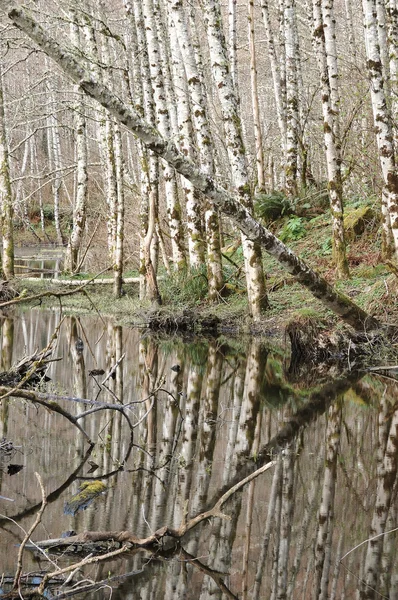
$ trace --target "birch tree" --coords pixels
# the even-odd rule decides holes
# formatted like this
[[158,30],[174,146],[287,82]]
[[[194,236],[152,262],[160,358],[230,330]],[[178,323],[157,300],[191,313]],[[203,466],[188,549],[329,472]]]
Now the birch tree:
[[260,113],[259,102],[257,74],[257,67],[255,41],[255,34],[254,27],[255,23],[254,4],[254,0],[248,0],[248,34],[250,58],[250,70],[251,92],[254,128],[254,133],[256,153],[257,181],[257,189],[260,192],[265,190],[265,175],[263,150],[262,133]]
[[[232,185],[237,191],[242,203],[251,212],[253,207],[248,176],[246,159],[241,129],[241,123],[236,96],[229,67],[224,36],[222,29],[222,21],[219,0],[204,0],[203,4],[212,71],[222,111],[229,162],[231,170]],[[261,252],[258,243],[254,243],[243,233],[242,240],[249,308],[252,316],[257,319],[268,305],[261,259]]]
[[313,0],[313,33],[320,75],[323,121],[324,140],[328,178],[328,186],[332,219],[332,237],[333,257],[336,268],[336,277],[343,278],[349,276],[348,264],[345,245],[342,196],[343,190],[341,172],[341,155],[339,139],[339,124],[338,120],[339,108],[338,74],[337,69],[337,53],[335,41],[335,21],[333,13],[333,0]]
[[7,279],[14,277],[14,253],[13,230],[13,202],[10,179],[8,148],[6,129],[4,105],[4,96],[2,66],[0,64],[0,189],[2,238],[2,262],[1,269]]
[[[380,162],[384,183],[384,194],[387,202],[382,206],[384,238],[387,241],[390,237],[390,227],[394,242],[394,249],[396,257],[398,257],[398,175],[396,170],[391,117],[387,104],[384,88],[383,73],[377,26],[377,13],[375,0],[363,0],[365,43],[367,55],[367,65],[370,82],[370,86],[373,116]],[[388,256],[389,248],[384,244],[383,253]]]
[[285,0],[284,5],[284,12],[283,19],[285,30],[286,74],[286,188],[289,195],[296,196],[298,191],[297,184],[298,152],[298,131],[299,123],[297,65],[298,58],[296,53],[295,34],[296,7],[295,0]]
[[[187,26],[182,0],[169,0],[169,9],[178,40],[179,49],[181,53],[191,105],[191,112],[192,124],[198,150],[200,164],[207,175],[213,177],[215,172],[212,137],[209,122],[207,102],[203,84],[203,75],[201,67],[202,63],[200,49],[195,43],[196,31],[194,18],[190,20],[191,25],[190,32]],[[207,256],[207,265],[209,296],[211,300],[218,301],[223,289],[222,261],[221,256],[219,223],[218,214],[210,202],[205,203],[205,221]],[[187,204],[188,226],[191,241],[191,245],[198,244],[199,226],[199,208],[196,197],[192,197],[193,202]]]
[[[79,264],[78,260],[83,236],[86,219],[86,211],[88,191],[87,156],[86,121],[83,109],[83,95],[78,85],[75,85],[75,93],[78,99],[75,108],[76,138],[76,157],[77,161],[76,176],[76,196],[73,208],[73,222],[65,258],[65,270],[73,273],[78,268]],[[80,47],[79,32],[79,27],[75,10],[71,14],[71,40],[77,51]]]
[[[165,87],[168,65],[162,63],[160,41],[162,24],[158,1],[143,0],[142,5],[144,19],[150,70],[156,115],[156,124],[161,134],[166,137],[170,137],[171,133],[170,116]],[[181,216],[174,171],[170,165],[162,161],[162,168],[164,181],[168,220],[171,239],[173,260],[175,269],[179,270],[185,267],[185,260]]]
[[[141,200],[139,213],[140,233],[140,299],[148,298],[152,303],[161,304],[161,299],[158,287],[156,273],[151,256],[151,249],[156,229],[158,210],[159,180],[159,161],[157,156],[139,140],[138,148],[140,159]],[[142,10],[142,4],[140,0],[124,0],[125,9],[129,19],[132,38],[135,42],[133,53],[133,78],[135,95],[134,104],[139,114],[147,119],[150,124],[154,126],[155,116],[155,111],[153,99],[144,21]]]

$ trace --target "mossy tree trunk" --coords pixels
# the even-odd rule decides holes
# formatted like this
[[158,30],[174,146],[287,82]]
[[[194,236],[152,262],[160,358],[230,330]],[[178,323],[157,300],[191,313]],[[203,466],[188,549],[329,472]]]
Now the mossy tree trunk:
[[[197,43],[196,24],[191,11],[190,14],[190,29],[188,29],[183,7],[182,0],[169,0],[168,4],[171,18],[177,35],[179,48],[181,54],[190,102],[195,108],[191,113],[193,132],[196,138],[200,164],[209,177],[214,175],[213,143],[209,124],[207,100],[203,84],[202,62],[200,48]],[[209,296],[212,301],[218,301],[224,285],[222,267],[218,211],[209,203],[205,203],[204,216],[206,236],[208,286]],[[198,193],[196,189],[192,204],[187,204],[188,227],[190,240],[190,247],[195,247],[195,255],[200,250],[201,242],[199,224],[201,209],[199,203]]]
[[297,195],[298,191],[297,182],[298,160],[298,151],[299,105],[298,90],[297,67],[298,57],[296,53],[295,30],[296,32],[296,9],[295,0],[285,0],[284,7],[284,20],[285,40],[286,62],[286,189],[288,194],[293,197]]
[[313,0],[313,35],[320,75],[320,83],[322,104],[324,140],[328,179],[328,186],[332,220],[332,237],[333,259],[336,269],[336,276],[341,279],[349,276],[344,230],[343,207],[343,189],[341,173],[341,157],[339,127],[339,104],[338,77],[333,8],[333,0]]
[[3,255],[1,269],[7,279],[14,277],[14,252],[13,229],[13,202],[10,178],[8,146],[5,121],[3,79],[2,68],[0,64],[0,189],[2,240]]
[[[167,92],[169,64],[161,59],[166,57],[166,51],[162,37],[162,31],[163,25],[158,2],[153,0],[143,0],[142,7],[145,23],[145,32],[146,36],[153,95],[156,115],[156,125],[161,134],[167,137],[172,135],[172,127],[169,102],[167,96]],[[172,249],[173,264],[176,270],[184,269],[186,265],[181,214],[181,208],[179,202],[175,175],[174,171],[170,165],[162,160],[161,165],[165,187],[166,206]],[[163,41],[163,50],[160,46]]]
[[248,0],[248,34],[250,57],[250,70],[251,94],[253,114],[254,132],[256,155],[257,179],[257,187],[258,191],[265,191],[265,173],[263,147],[261,122],[258,91],[257,70],[256,52],[255,47],[255,34],[254,27],[255,23],[254,0]]
[[[380,163],[384,181],[384,193],[387,201],[388,217],[383,218],[383,227],[386,231],[390,224],[394,243],[394,252],[398,260],[398,176],[395,162],[396,158],[393,140],[394,139],[391,120],[391,113],[388,107],[384,86],[384,79],[377,26],[377,14],[375,0],[363,0],[363,7],[365,27],[364,27],[367,55],[367,64],[370,81],[370,86],[374,123],[379,154]],[[385,231],[385,239],[389,239],[389,232]]]
[[145,143],[148,148],[164,159],[186,178],[221,211],[251,240],[260,245],[318,299],[345,322],[358,330],[370,330],[380,327],[378,321],[370,316],[350,299],[337,291],[323,278],[298,257],[267,229],[255,220],[239,200],[237,196],[220,186],[180,152],[172,140],[165,140],[154,127],[145,122],[133,108],[125,104],[106,87],[96,80],[76,58],[47,34],[41,26],[22,8],[14,8],[9,11],[9,16],[14,23],[38,44],[69,76],[78,81],[87,95],[95,99],[112,113],[122,123]]
[[[241,119],[239,113],[237,100],[229,67],[224,36],[222,29],[222,20],[219,0],[207,0],[203,3],[204,9],[204,15],[210,54],[212,73],[217,90],[222,112],[228,157],[231,170],[232,185],[237,190],[241,203],[250,211],[254,210],[250,190],[245,150],[242,137]],[[250,313],[254,318],[258,318],[268,305],[268,300],[265,288],[265,280],[262,266],[260,246],[242,233],[242,242],[249,307]]]
[[[76,146],[76,192],[73,210],[73,222],[71,231],[65,256],[65,271],[74,273],[79,266],[79,253],[81,248],[86,219],[86,210],[88,194],[87,153],[86,122],[84,111],[83,95],[78,85],[75,88],[75,93],[78,99],[75,106]],[[71,11],[71,39],[72,43],[76,48],[80,47],[79,25],[75,11]]]

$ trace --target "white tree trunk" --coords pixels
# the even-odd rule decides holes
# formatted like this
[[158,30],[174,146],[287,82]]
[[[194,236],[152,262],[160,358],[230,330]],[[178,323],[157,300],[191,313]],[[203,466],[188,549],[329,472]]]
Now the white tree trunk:
[[[222,29],[222,21],[219,0],[205,0],[204,5],[204,15],[211,60],[212,72],[217,90],[223,116],[225,134],[233,186],[237,190],[243,205],[251,212],[252,206],[246,160],[241,129],[241,122],[231,76],[229,69],[224,36]],[[249,310],[254,318],[258,318],[268,305],[261,259],[261,252],[259,246],[242,234],[242,240],[249,305]]]
[[348,264],[345,245],[342,196],[343,192],[341,173],[341,157],[339,139],[339,104],[338,77],[333,8],[333,0],[313,0],[313,34],[320,74],[324,139],[328,179],[328,185],[332,219],[332,235],[333,257],[336,268],[336,274],[339,279],[349,276]]
[[250,63],[251,96],[252,102],[254,129],[254,134],[256,150],[257,184],[258,191],[265,191],[265,173],[263,147],[261,121],[258,92],[257,69],[254,24],[255,26],[254,4],[254,0],[248,0],[248,35],[249,41]]
[[[384,180],[386,198],[393,237],[396,257],[398,257],[398,177],[396,171],[391,120],[387,105],[383,84],[383,75],[377,28],[377,16],[375,0],[363,0],[363,8],[365,23],[365,37],[366,43],[371,96],[375,129],[381,167]],[[388,224],[384,221],[383,226],[388,228]]]
[[286,63],[286,190],[290,196],[296,196],[298,191],[297,184],[298,148],[299,106],[298,92],[297,69],[297,62],[295,38],[296,20],[296,13],[295,0],[285,0],[284,9],[285,39]]
[[[166,137],[170,137],[171,131],[170,117],[165,86],[166,66],[162,64],[159,40],[160,23],[161,17],[157,3],[152,0],[143,0],[142,7],[145,23],[145,31],[146,35],[153,94],[156,113],[156,125],[160,133]],[[162,161],[163,178],[165,183],[165,190],[168,222],[170,230],[174,268],[179,270],[185,267],[185,261],[184,248],[182,236],[181,211],[179,204],[174,171],[170,165]]]
[[4,97],[2,68],[0,65],[0,200],[2,237],[2,248],[3,254],[0,266],[5,278],[9,279],[14,276],[14,252],[13,229],[13,203],[10,179],[8,145],[6,131],[4,105]]
[[[179,146],[182,153],[191,159],[193,158],[193,147],[191,113],[188,90],[184,66],[184,60],[179,45],[185,44],[183,39],[179,40],[179,29],[183,29],[183,33],[187,33],[185,27],[179,27],[178,31],[172,17],[174,12],[174,18],[178,19],[178,7],[172,11],[169,4],[169,14],[170,22],[169,27],[170,43],[172,50],[172,60],[174,87],[178,109],[177,113]],[[187,225],[189,260],[190,268],[199,269],[203,264],[205,259],[204,254],[204,247],[201,223],[201,218],[200,205],[197,200],[194,187],[190,181],[181,177],[181,182],[185,197],[185,202],[187,217]]]
[[[78,101],[75,106],[76,148],[77,167],[76,168],[76,194],[73,209],[73,224],[68,243],[65,259],[65,270],[72,273],[77,269],[79,253],[81,247],[86,219],[86,210],[88,190],[87,157],[86,122],[84,114],[83,96],[77,84],[75,91]],[[77,22],[75,13],[71,13],[71,41],[76,48],[79,48],[79,27]]]
[[284,94],[282,89],[281,76],[275,44],[274,36],[269,13],[268,0],[261,0],[262,15],[267,39],[268,51],[271,69],[273,83],[274,97],[280,134],[281,139],[282,153],[284,156],[286,145],[286,109],[284,99]]

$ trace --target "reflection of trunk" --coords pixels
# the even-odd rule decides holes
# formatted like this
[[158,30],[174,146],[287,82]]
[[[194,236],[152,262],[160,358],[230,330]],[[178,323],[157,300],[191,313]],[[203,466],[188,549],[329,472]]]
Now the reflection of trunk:
[[[396,557],[396,537],[394,537],[394,533],[387,535],[384,539],[382,561],[382,566],[380,576],[380,593],[391,599],[397,600],[396,598],[392,593],[392,583],[394,580],[394,574],[398,575],[396,570],[394,567],[394,560]],[[386,531],[393,531],[397,526],[398,508],[396,495],[398,490],[396,482],[392,501],[386,527]]]
[[[68,317],[69,333],[69,349],[73,364],[72,363],[73,377],[73,394],[80,398],[87,398],[87,387],[85,367],[85,362],[83,354],[83,346],[82,341],[79,337],[79,321],[74,317]],[[85,411],[87,407],[84,404],[76,403],[76,415],[78,415]],[[79,448],[80,456],[84,456],[84,439],[81,435]],[[85,417],[83,417],[80,422],[82,427],[85,428]]]
[[277,507],[279,502],[280,492],[282,484],[282,461],[278,459],[274,472],[271,488],[266,521],[264,531],[262,535],[262,542],[260,555],[258,561],[252,597],[253,600],[259,600],[260,596],[261,585],[268,553],[272,525],[274,524],[274,529],[276,533],[278,531],[277,522]]
[[340,443],[340,434],[342,414],[340,402],[337,402],[330,407],[328,415],[328,422],[326,436],[326,447],[325,468],[321,502],[318,517],[318,527],[315,551],[315,574],[313,588],[313,596],[314,600],[321,600],[326,598],[328,584],[330,564],[326,559],[326,556],[333,529],[333,521],[335,490],[337,471],[337,461]]
[[308,496],[308,500],[305,502],[304,513],[300,527],[298,539],[295,545],[295,555],[292,567],[289,572],[289,579],[287,593],[287,598],[293,599],[297,576],[299,572],[302,558],[304,553],[304,546],[308,533],[310,522],[316,511],[315,505],[319,488],[320,477],[323,464],[324,463],[319,461],[315,476],[312,481],[311,488]]
[[[145,399],[144,410],[149,413],[146,418],[146,439],[145,448],[150,455],[145,454],[145,467],[150,473],[153,469],[155,464],[157,437],[156,435],[157,427],[157,412],[156,399],[152,395],[157,375],[158,367],[158,349],[157,344],[148,339],[140,343],[139,358],[142,376],[142,381],[141,386],[143,399]],[[149,477],[145,493],[142,498],[142,511],[146,519],[151,504],[153,477]]]
[[[70,352],[74,365],[73,378],[74,394],[80,398],[87,398],[87,386],[85,368],[85,363],[81,341],[78,334],[78,320],[74,317],[69,317],[69,321],[70,333],[69,337],[70,341]],[[77,411],[83,412],[87,409],[83,404],[76,403]]]
[[[223,478],[224,485],[235,475],[240,461],[243,457],[247,457],[252,453],[255,431],[257,423],[257,436],[260,431],[260,397],[259,390],[264,371],[266,356],[258,340],[253,339],[248,349],[244,384],[238,428],[230,427],[227,449],[231,453],[225,455]],[[242,503],[242,494],[238,493],[228,502],[228,513],[232,516],[232,521],[222,521],[214,524],[212,539],[210,544],[211,550],[211,562],[219,572],[228,572],[232,561],[231,550],[236,534],[236,529]],[[214,595],[216,589],[215,584],[210,581],[209,588]],[[241,390],[239,382],[235,389],[238,394]],[[237,374],[238,378],[240,374],[238,370]],[[259,446],[259,437],[257,441]]]
[[14,340],[14,319],[12,318],[4,317],[1,330],[1,370],[8,371],[11,367],[12,363],[12,359]]
[[198,422],[203,376],[201,365],[196,365],[192,362],[189,368],[185,404],[185,412],[183,426],[182,440],[180,450],[180,468],[178,482],[178,487],[175,516],[176,523],[180,525],[185,508],[185,504],[189,499],[194,463],[195,449],[198,432]]
[[[197,469],[194,482],[192,487],[191,504],[190,510],[191,514],[197,514],[203,510],[207,502],[208,491],[210,482],[212,467],[214,460],[214,452],[216,437],[216,424],[223,358],[218,351],[215,343],[211,342],[209,348],[207,374],[204,398],[202,402],[198,426],[198,442]],[[198,541],[194,541],[190,547],[190,552],[196,553]]]
[[[173,507],[169,504],[170,511],[166,511],[168,501],[172,500],[173,496],[172,492],[173,486],[170,481],[170,463],[173,457],[173,451],[175,439],[177,421],[179,414],[178,408],[172,397],[178,399],[178,392],[180,384],[180,372],[171,371],[170,382],[167,388],[172,396],[162,395],[162,401],[159,407],[159,416],[161,423],[161,438],[157,443],[157,455],[156,459],[157,467],[157,476],[154,483],[152,496],[151,517],[149,520],[152,529],[155,530],[163,524],[172,522],[174,518],[174,512]],[[177,359],[177,363],[181,365],[181,359]],[[178,527],[181,523],[175,523]],[[160,417],[160,410],[163,414]]]
[[276,500],[275,509],[274,523],[275,523],[274,529],[275,531],[273,549],[273,555],[272,568],[271,581],[270,600],[276,600],[278,587],[278,564],[280,543],[281,521],[282,490],[283,485],[281,481]]
[[282,463],[283,469],[281,506],[280,522],[279,545],[279,550],[277,576],[278,583],[276,596],[277,600],[286,600],[288,568],[290,549],[291,533],[294,509],[293,498],[295,455],[295,443],[291,442],[283,451]]
[[[397,474],[398,448],[398,409],[393,414],[390,424],[386,445],[384,445],[384,435],[379,440],[379,451],[383,452],[383,460],[378,469],[376,502],[375,503],[366,556],[364,578],[366,585],[362,587],[360,595],[361,600],[367,599],[372,599],[376,597],[375,589],[377,589],[378,577],[380,571],[381,557],[384,539],[382,535],[385,531],[387,518],[390,508],[393,488]],[[379,423],[385,420],[387,417],[383,409],[383,404],[381,404],[381,409]]]

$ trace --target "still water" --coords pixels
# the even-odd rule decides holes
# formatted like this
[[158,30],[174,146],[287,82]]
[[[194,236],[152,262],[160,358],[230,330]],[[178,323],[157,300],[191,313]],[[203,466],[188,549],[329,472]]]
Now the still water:
[[[89,565],[74,575],[72,583],[103,582],[98,590],[80,594],[79,598],[148,599],[287,599],[398,598],[397,532],[382,534],[397,527],[398,386],[395,381],[363,373],[318,374],[315,367],[300,379],[289,371],[288,358],[265,342],[255,339],[155,338],[142,330],[121,328],[100,317],[63,318],[58,311],[29,310],[1,318],[1,371],[7,370],[24,355],[45,347],[59,325],[54,355],[62,360],[51,363],[42,392],[63,397],[59,404],[75,416],[91,411],[78,420],[87,437],[65,418],[29,401],[13,398],[0,401],[0,437],[13,442],[13,456],[3,456],[0,465],[0,495],[11,500],[0,499],[0,575],[14,575],[19,545],[39,510],[41,497],[35,471],[41,475],[49,502],[32,540],[59,538],[65,531],[129,531],[144,539],[163,526],[178,528],[182,522],[212,507],[224,491],[272,459],[274,466],[234,494],[222,508],[228,519],[209,518],[188,533],[174,552],[134,550],[106,562]],[[24,551],[23,573],[51,572],[81,558]],[[101,481],[107,488],[84,510],[64,511],[84,481]],[[104,403],[129,405],[125,415],[113,410],[90,411],[96,404],[73,401],[74,397]],[[9,474],[9,464],[24,466],[17,474]],[[71,588],[52,587],[48,598]]]

